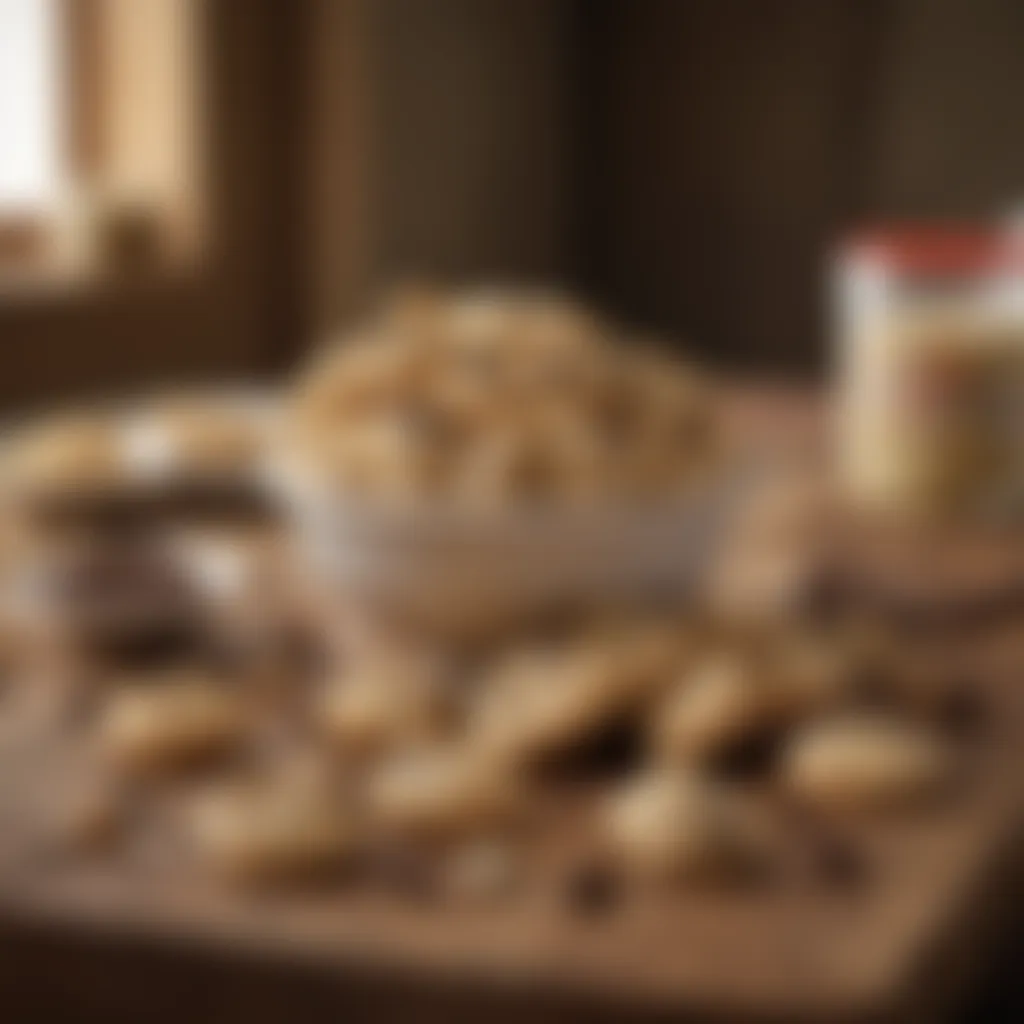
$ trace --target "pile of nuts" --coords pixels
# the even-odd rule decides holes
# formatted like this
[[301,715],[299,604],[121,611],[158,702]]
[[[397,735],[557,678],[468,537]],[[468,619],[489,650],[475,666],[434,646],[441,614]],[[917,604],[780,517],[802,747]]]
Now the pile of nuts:
[[461,503],[518,502],[669,494],[709,466],[717,446],[709,387],[697,371],[635,339],[630,340],[577,304],[547,294],[483,292],[450,297],[430,292],[404,293],[361,330],[320,354],[298,389],[293,408],[296,447],[301,457],[347,492],[380,499],[447,498]]

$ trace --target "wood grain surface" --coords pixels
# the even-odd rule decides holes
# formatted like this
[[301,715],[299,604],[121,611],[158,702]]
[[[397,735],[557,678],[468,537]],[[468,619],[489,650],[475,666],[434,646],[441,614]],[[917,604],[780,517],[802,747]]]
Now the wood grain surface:
[[[948,801],[915,815],[847,822],[844,828],[868,865],[863,880],[851,885],[822,885],[802,871],[796,843],[768,884],[740,890],[691,890],[630,899],[605,916],[571,914],[560,895],[565,863],[587,839],[575,816],[580,796],[569,789],[553,796],[543,840],[530,854],[528,886],[509,904],[485,908],[403,900],[364,886],[343,884],[307,894],[243,897],[198,874],[166,838],[98,860],[56,856],[44,840],[56,798],[79,779],[85,752],[38,687],[13,687],[0,708],[0,1007],[66,1014],[68,1019],[230,1021],[439,1019],[626,1020],[662,1019],[810,1022],[938,1021],[955,1011],[990,952],[999,927],[1016,907],[1021,802],[1016,783],[1024,766],[1024,693],[1018,678],[1024,644],[1013,618],[961,637],[932,633],[933,654],[961,660],[987,706],[983,739],[971,748],[967,778]],[[1009,579],[1024,550],[1013,537],[920,537],[915,548],[903,543],[900,578],[932,578],[929,594],[959,599],[963,574],[986,559]],[[768,394],[742,403],[753,422],[805,432],[809,410]],[[887,553],[886,538],[873,528],[857,538],[858,563],[868,568],[872,543]]]

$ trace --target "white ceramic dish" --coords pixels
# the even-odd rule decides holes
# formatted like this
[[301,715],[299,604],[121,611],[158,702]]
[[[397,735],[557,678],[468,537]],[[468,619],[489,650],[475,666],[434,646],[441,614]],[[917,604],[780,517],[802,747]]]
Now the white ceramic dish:
[[683,594],[697,584],[725,535],[733,510],[751,478],[750,469],[732,466],[676,495],[657,502],[626,501],[519,508],[468,507],[380,504],[336,493],[290,473],[283,489],[294,513],[300,543],[314,573],[342,598],[382,608],[435,628],[471,629],[553,604],[583,600],[616,600],[652,594]]

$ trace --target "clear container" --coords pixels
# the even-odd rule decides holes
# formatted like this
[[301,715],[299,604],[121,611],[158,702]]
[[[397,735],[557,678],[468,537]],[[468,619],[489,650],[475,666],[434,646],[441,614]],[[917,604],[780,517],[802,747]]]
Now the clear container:
[[859,235],[842,247],[834,265],[839,353],[838,398],[841,474],[850,495],[860,503],[883,509],[974,518],[1004,518],[1024,510],[1024,258],[1020,237],[1007,232],[933,227],[877,231]]

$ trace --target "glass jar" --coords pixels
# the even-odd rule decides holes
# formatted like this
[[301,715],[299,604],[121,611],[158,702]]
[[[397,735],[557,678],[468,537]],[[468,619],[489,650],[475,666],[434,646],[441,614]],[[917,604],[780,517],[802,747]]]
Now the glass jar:
[[856,237],[841,248],[835,266],[839,345],[839,410],[841,473],[850,494],[860,502],[885,509],[1000,519],[1024,509],[1024,256],[1019,235],[975,229],[917,228],[871,232]]

